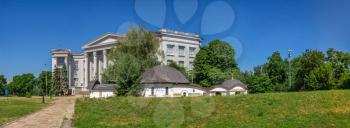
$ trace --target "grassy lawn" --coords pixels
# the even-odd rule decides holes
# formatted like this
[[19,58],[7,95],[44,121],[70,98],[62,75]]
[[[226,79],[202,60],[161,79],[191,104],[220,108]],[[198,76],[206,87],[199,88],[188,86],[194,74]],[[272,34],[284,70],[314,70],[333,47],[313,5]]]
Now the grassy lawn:
[[20,117],[36,111],[50,104],[48,103],[52,102],[48,99],[50,98],[46,98],[47,104],[42,104],[41,101],[41,97],[34,97],[30,98],[20,97],[0,97],[0,125],[8,121],[10,121]]
[[301,128],[308,127],[329,127],[350,128],[350,90],[335,90],[333,91],[299,92],[291,93],[280,93],[258,94],[252,94],[243,96],[219,97],[197,97],[175,98],[153,98],[117,97],[105,99],[79,99],[76,105],[74,119],[73,123],[75,127],[153,127],[212,127],[210,128],[223,127],[231,128],[234,127],[249,127],[253,128],[260,127],[297,127]]

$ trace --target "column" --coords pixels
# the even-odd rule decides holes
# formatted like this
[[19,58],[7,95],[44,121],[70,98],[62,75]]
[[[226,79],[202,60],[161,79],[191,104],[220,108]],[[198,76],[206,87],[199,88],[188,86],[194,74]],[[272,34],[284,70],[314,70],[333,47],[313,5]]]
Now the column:
[[105,50],[107,49],[103,50],[103,69],[106,69],[107,67],[107,62],[108,64],[107,59],[107,50]]
[[97,65],[98,67],[97,57],[97,53],[95,50],[93,53],[93,59],[94,63],[93,61],[94,66],[94,70],[93,73],[94,71],[93,77],[95,81],[98,77],[97,78],[98,73],[97,75],[98,71],[97,73],[98,69]]
[[52,66],[51,64],[52,68],[52,72],[54,72],[55,67],[57,64],[57,60],[56,62],[57,58],[56,57],[52,57]]
[[88,54],[86,51],[85,56],[85,61],[84,59],[85,63],[85,67],[84,65],[85,69],[84,67],[85,78],[84,81],[85,79],[85,84],[84,84],[86,89],[87,85],[88,87],[89,79],[89,64],[88,57],[89,59]]

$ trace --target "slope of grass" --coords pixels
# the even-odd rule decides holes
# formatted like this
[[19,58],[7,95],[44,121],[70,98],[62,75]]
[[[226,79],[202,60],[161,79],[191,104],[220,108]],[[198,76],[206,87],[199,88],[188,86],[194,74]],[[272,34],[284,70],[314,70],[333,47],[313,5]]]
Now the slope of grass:
[[307,127],[331,127],[350,128],[350,90],[336,90],[334,91],[324,91],[306,92],[284,93],[252,94],[248,95],[225,97],[196,97],[174,98],[153,98],[117,97],[105,99],[81,99],[77,101],[73,123],[75,127],[87,128],[88,127],[173,127],[225,127],[229,128],[236,127],[293,127],[298,127],[302,128]]
[[[48,105],[49,104],[42,104],[41,101],[41,97],[23,98],[25,97],[0,97],[0,125],[5,123],[8,121],[10,121],[20,117],[36,111]],[[46,101],[49,102],[51,101],[47,98]]]

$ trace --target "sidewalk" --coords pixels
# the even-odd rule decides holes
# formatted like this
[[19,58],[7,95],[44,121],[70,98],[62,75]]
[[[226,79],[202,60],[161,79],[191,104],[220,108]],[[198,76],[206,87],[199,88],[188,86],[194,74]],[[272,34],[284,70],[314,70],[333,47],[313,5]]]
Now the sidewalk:
[[70,126],[71,125],[66,123],[70,123],[74,113],[74,108],[76,97],[70,96],[72,97],[58,97],[58,99],[54,101],[54,104],[50,106],[32,114],[16,120],[15,121],[5,125],[4,128],[58,128],[62,127],[69,128]]

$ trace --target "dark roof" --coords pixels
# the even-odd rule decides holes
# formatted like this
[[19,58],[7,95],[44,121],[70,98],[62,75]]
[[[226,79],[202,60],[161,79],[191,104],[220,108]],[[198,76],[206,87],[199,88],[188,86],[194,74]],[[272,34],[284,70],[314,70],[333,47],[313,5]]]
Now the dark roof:
[[228,90],[230,90],[235,87],[238,87],[247,88],[247,85],[238,80],[234,79],[230,80],[228,80],[224,81],[221,85],[217,85],[213,87],[212,86],[212,90],[214,88],[220,87],[224,88]]
[[100,82],[96,80],[92,80],[94,81],[90,81],[88,84],[87,89],[89,89],[90,90],[94,88],[94,86],[97,86],[95,85],[100,84]]
[[114,84],[97,84],[91,89],[94,90],[114,90],[114,88],[118,85]]
[[171,67],[162,65],[159,65],[147,70],[142,74],[141,79],[141,84],[158,83],[167,83],[184,84],[188,84],[190,83],[182,73],[176,69]]

